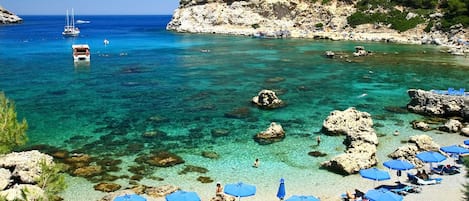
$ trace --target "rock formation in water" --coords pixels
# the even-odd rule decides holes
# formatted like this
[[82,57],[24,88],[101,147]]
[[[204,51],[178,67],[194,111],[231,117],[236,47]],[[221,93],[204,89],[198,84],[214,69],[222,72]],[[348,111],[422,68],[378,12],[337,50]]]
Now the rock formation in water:
[[447,95],[443,93],[438,93],[430,91],[426,91],[417,89],[411,89],[407,91],[411,100],[407,105],[407,109],[412,112],[425,115],[432,116],[442,117],[446,118],[451,117],[462,117],[466,122],[469,121],[469,96],[457,95]]
[[21,23],[23,21],[22,18],[19,17],[13,13],[7,10],[1,6],[0,7],[0,24],[8,24]]
[[323,127],[323,131],[330,135],[346,135],[345,143],[347,146],[346,152],[337,156],[330,160],[322,163],[321,166],[334,172],[342,174],[350,174],[357,173],[359,170],[369,168],[377,164],[376,151],[377,151],[378,139],[373,127],[373,122],[369,113],[359,111],[354,108],[350,108],[344,111],[334,111],[324,120]]

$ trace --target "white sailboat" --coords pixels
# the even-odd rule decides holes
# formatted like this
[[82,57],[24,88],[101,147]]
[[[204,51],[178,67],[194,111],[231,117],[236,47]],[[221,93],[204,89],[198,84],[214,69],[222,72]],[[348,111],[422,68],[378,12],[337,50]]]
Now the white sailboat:
[[64,31],[62,33],[63,36],[68,37],[75,37],[79,35],[80,31],[76,26],[75,28],[74,15],[74,10],[72,9],[71,19],[70,19],[68,14],[68,10],[67,9],[66,20],[66,25],[64,27]]

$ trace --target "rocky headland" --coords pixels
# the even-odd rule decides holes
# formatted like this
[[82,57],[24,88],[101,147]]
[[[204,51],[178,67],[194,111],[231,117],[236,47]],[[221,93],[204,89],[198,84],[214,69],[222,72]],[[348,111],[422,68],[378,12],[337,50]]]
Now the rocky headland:
[[[225,34],[278,38],[288,37],[303,38],[312,38],[338,40],[375,41],[415,44],[434,44],[449,47],[448,52],[457,55],[463,55],[469,52],[467,41],[469,37],[468,29],[460,25],[452,26],[450,30],[445,32],[434,28],[428,32],[424,32],[429,20],[413,28],[402,32],[389,28],[391,24],[364,24],[353,27],[349,25],[347,18],[355,12],[357,1],[350,1],[332,0],[324,4],[320,1],[294,0],[180,0],[179,8],[175,10],[171,22],[167,25],[167,29],[179,32]],[[441,13],[436,11],[429,16],[435,18],[442,17]],[[407,18],[411,19],[420,15],[409,12]],[[406,8],[398,8],[404,10]]]
[[13,13],[7,10],[1,6],[0,7],[0,24],[8,24],[21,23],[23,21],[22,18],[19,17]]

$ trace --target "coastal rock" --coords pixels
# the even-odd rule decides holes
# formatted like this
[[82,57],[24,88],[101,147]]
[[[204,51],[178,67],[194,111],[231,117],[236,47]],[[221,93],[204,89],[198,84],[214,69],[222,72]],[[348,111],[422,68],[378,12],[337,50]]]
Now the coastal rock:
[[40,176],[41,172],[40,167],[40,163],[43,159],[46,164],[53,164],[53,158],[46,154],[41,153],[35,149],[31,151],[23,152],[16,152],[10,153],[0,157],[0,167],[13,170],[12,172],[12,176],[17,177],[24,183],[29,184],[34,184],[36,179]]
[[322,166],[334,172],[345,175],[359,172],[359,170],[369,168],[377,164],[376,151],[376,146],[366,143],[357,148],[348,149],[346,153],[339,155],[328,161],[322,163],[321,166]]
[[145,162],[150,165],[153,165],[159,167],[168,167],[183,163],[185,162],[181,157],[175,154],[168,152],[162,151],[153,154],[147,158]]
[[266,130],[259,133],[255,136],[255,141],[261,144],[269,144],[282,140],[285,136],[285,131],[284,131],[282,126],[281,125],[274,122],[272,122],[268,128]]
[[103,171],[101,166],[95,165],[90,165],[92,166],[88,166],[77,168],[77,169],[73,171],[73,175],[84,177],[92,177],[101,174]]
[[451,119],[450,119],[442,126],[439,129],[446,132],[455,133],[459,132],[462,128],[463,127],[462,123],[457,120]]
[[353,56],[358,57],[363,56],[367,56],[369,54],[368,50],[367,52],[363,46],[355,46],[355,53],[354,51]]
[[461,134],[465,136],[469,137],[469,125],[461,129]]
[[429,131],[433,129],[429,126],[430,125],[426,123],[421,121],[414,121],[413,123],[412,121],[412,126],[415,130],[416,129],[424,131]]
[[252,102],[256,104],[258,106],[265,109],[271,109],[278,108],[284,106],[284,102],[280,99],[279,99],[274,91],[270,90],[261,90],[258,94],[258,95],[252,98]]
[[11,173],[8,169],[0,168],[0,191],[4,189],[10,184],[11,180]]
[[[356,1],[315,1],[293,0],[182,0],[179,7],[173,12],[173,17],[165,28],[179,32],[225,34],[252,36],[258,38],[281,38],[285,37],[308,38],[338,40],[369,41],[415,44],[434,44],[461,48],[462,56],[469,50],[469,46],[458,43],[458,39],[466,39],[469,29],[462,27],[456,27],[446,32],[435,29],[439,26],[436,22],[429,32],[425,30],[428,21],[444,16],[444,13],[433,13],[428,17],[406,11],[413,9],[402,8],[407,19],[418,17],[424,18],[426,22],[406,31],[400,31],[389,28],[391,24],[383,24],[379,23],[350,26],[347,19],[350,15],[354,14],[358,6]],[[384,14],[388,11],[371,9],[366,11],[372,13],[379,12]]]
[[435,143],[431,137],[427,135],[413,135],[415,136],[410,136],[408,142],[416,145],[419,150],[422,151],[438,151],[440,147],[437,143]]
[[323,123],[323,129],[327,134],[334,135],[341,135],[346,134],[352,132],[356,132],[364,130],[364,131],[368,130],[373,127],[373,122],[370,114],[365,112],[361,112],[352,107],[344,111],[340,111],[336,110],[330,113],[330,114]]
[[157,198],[164,197],[164,196],[172,193],[178,190],[180,190],[180,188],[175,186],[169,185],[165,185],[161,186],[155,187],[150,187],[146,188],[145,193],[150,196],[153,197]]
[[411,89],[407,91],[409,96],[411,100],[407,105],[407,109],[412,112],[425,115],[432,116],[442,117],[446,118],[451,117],[462,117],[465,121],[469,121],[469,96],[465,96],[447,95],[430,91],[426,91],[417,89]]
[[10,24],[19,23],[23,22],[22,18],[19,17],[13,13],[7,10],[1,6],[0,7],[0,24]]
[[3,191],[0,191],[0,197],[5,197],[7,201],[20,200],[24,200],[25,195],[29,200],[44,200],[45,197],[43,189],[42,189],[37,186],[29,184],[17,184],[19,185],[14,185],[13,187]]
[[409,137],[408,144],[402,146],[397,148],[396,150],[388,155],[388,157],[395,159],[404,159],[414,164],[418,168],[424,167],[424,163],[416,157],[416,153],[417,154],[423,151],[439,151],[440,146],[434,142],[432,138],[430,136],[426,135],[417,135]]
[[347,136],[343,143],[348,147],[344,154],[341,154],[328,161],[321,163],[321,166],[327,169],[340,174],[353,174],[358,172],[359,170],[369,168],[377,164],[377,159],[376,155],[378,140],[376,133],[373,128],[373,122],[370,114],[356,110],[355,108],[349,108],[344,111],[332,111],[323,124],[323,131],[333,135],[344,134]]
[[104,182],[94,185],[94,189],[98,191],[107,192],[113,192],[119,190],[121,187],[121,185],[113,183],[109,183]]

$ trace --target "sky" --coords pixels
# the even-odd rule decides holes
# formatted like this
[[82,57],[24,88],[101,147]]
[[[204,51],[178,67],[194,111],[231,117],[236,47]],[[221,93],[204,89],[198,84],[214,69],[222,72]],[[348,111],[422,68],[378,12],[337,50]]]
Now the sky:
[[179,0],[0,0],[0,5],[6,9],[20,16],[23,15],[64,15],[67,9],[69,10],[74,9],[75,15],[172,15],[174,11],[179,5]]

